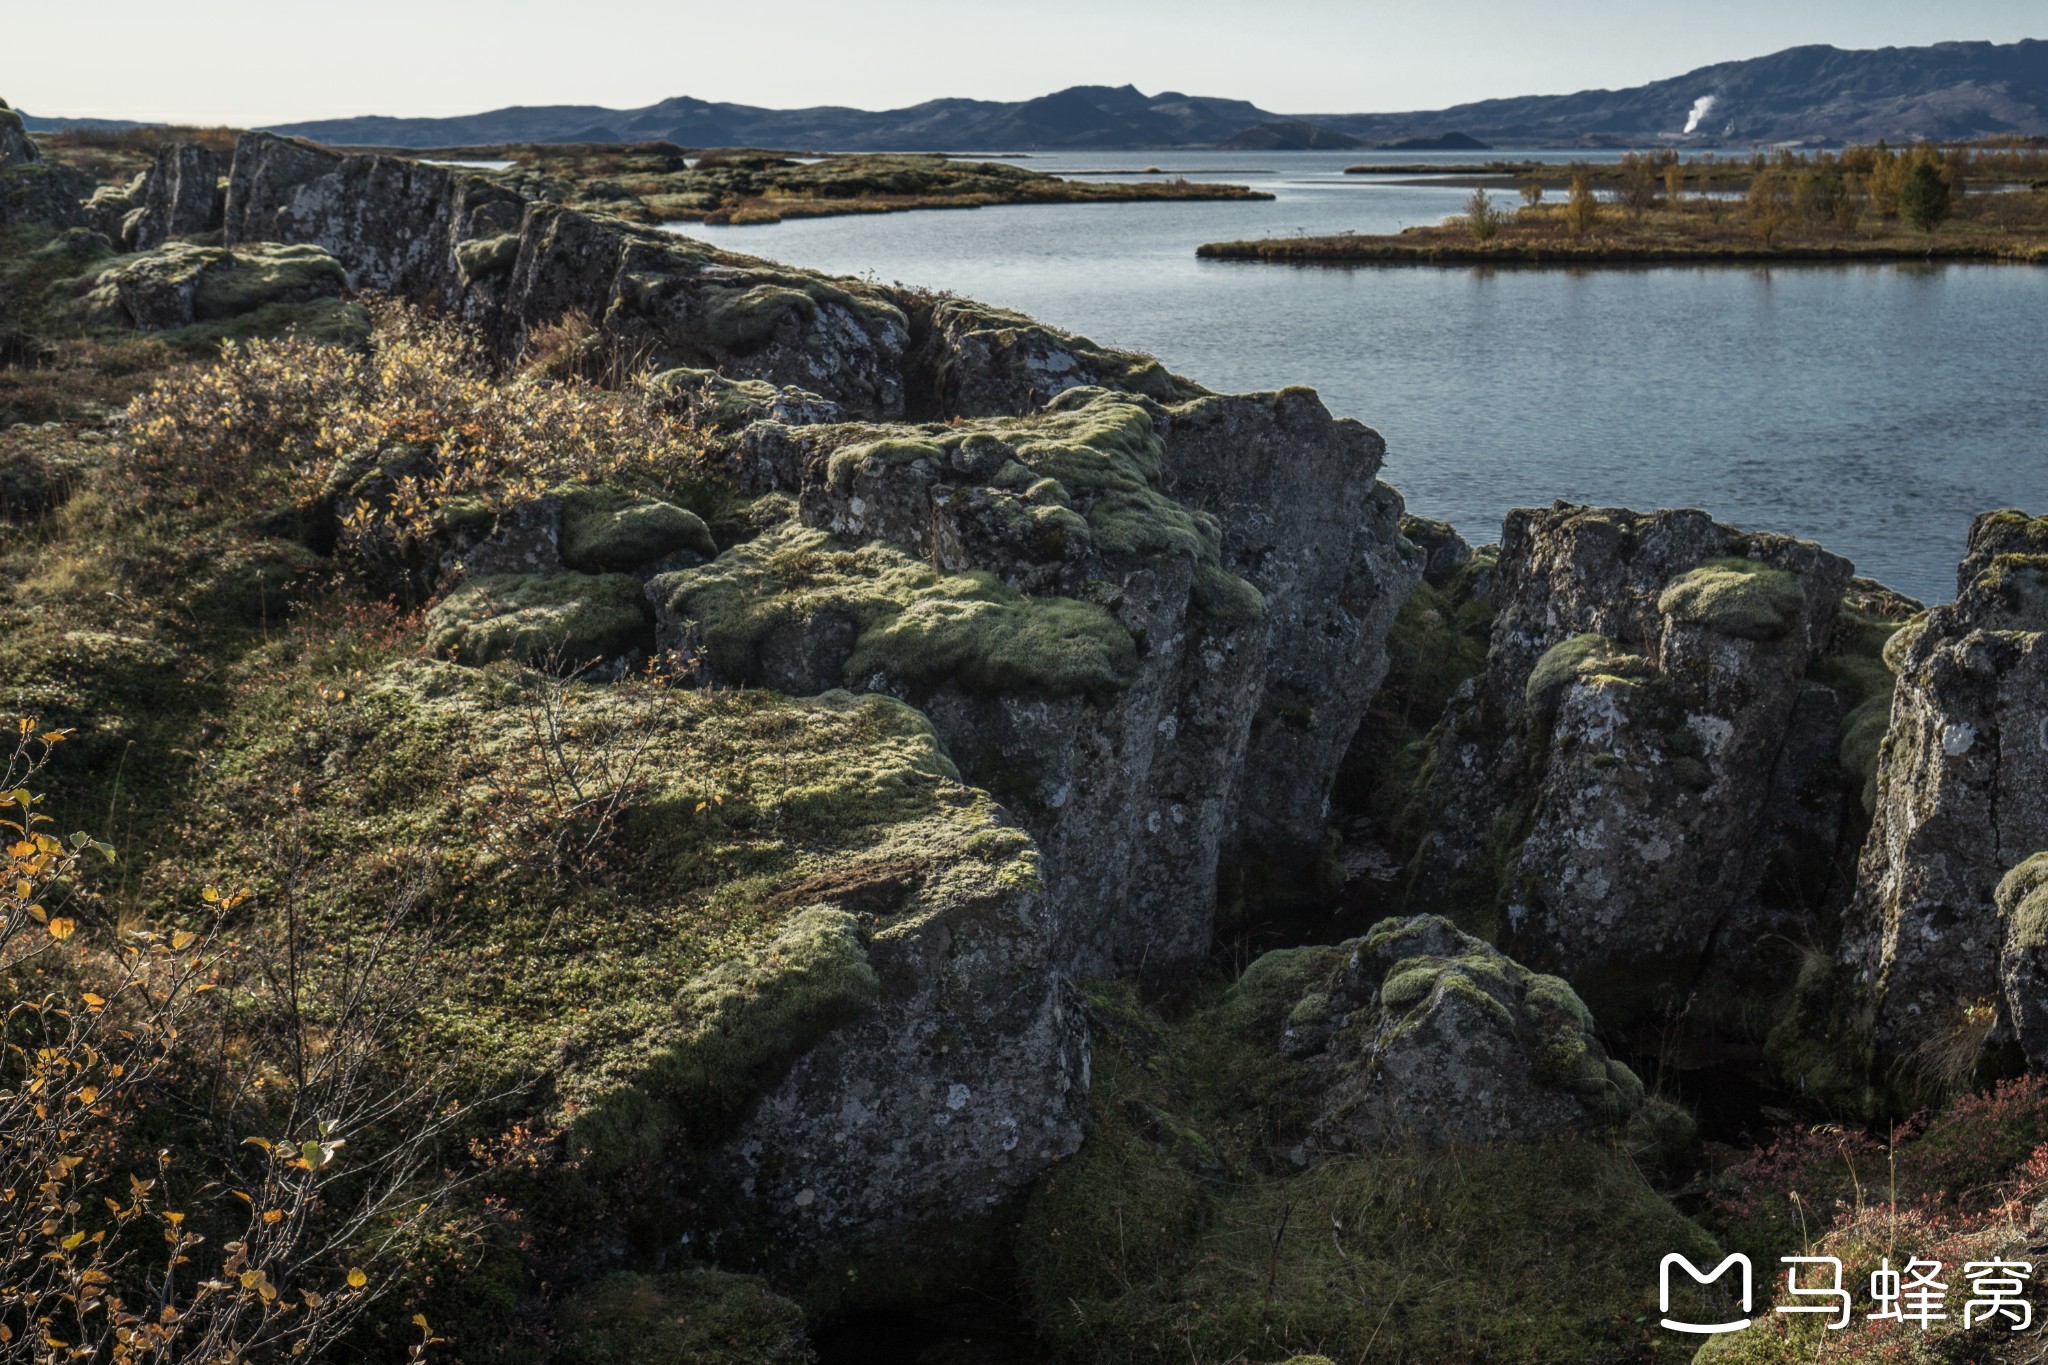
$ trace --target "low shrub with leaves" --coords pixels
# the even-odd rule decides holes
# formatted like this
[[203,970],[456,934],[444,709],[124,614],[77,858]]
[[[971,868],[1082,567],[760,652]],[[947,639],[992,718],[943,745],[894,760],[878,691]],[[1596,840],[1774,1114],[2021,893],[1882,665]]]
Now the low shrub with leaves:
[[[83,834],[58,837],[34,787],[67,734],[24,717],[8,722],[15,742],[0,764],[0,988],[7,1003],[0,1017],[0,1358],[38,1361],[230,1361],[315,1353],[345,1339],[392,1288],[409,1251],[443,1214],[452,1182],[440,1172],[435,1149],[455,1117],[429,1072],[394,1082],[384,1060],[403,1039],[379,963],[356,961],[335,974],[304,970],[303,944],[288,916],[231,947],[222,927],[253,912],[248,893],[205,888],[205,928],[147,929],[108,923],[88,866],[115,851]],[[409,1353],[417,1359],[433,1340],[422,1318]]]
[[298,338],[227,343],[218,365],[170,374],[130,407],[123,455],[154,489],[194,499],[269,481],[306,503],[326,497],[353,539],[404,543],[428,536],[452,512],[467,517],[496,512],[563,481],[602,481],[671,492],[700,483],[705,473],[704,444],[695,431],[636,382],[608,390],[574,376],[560,377],[548,351],[526,372],[502,373],[489,351],[459,325],[393,304],[375,308],[376,327],[366,353]]

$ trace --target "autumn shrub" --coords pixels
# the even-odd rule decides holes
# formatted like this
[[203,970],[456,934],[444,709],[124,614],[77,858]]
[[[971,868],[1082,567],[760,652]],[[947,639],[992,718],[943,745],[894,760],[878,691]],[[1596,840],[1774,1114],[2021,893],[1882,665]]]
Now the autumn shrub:
[[[343,541],[369,560],[400,565],[453,518],[487,519],[565,481],[600,481],[676,493],[701,486],[708,473],[702,440],[684,419],[665,408],[640,382],[605,389],[574,375],[556,377],[545,361],[526,372],[500,375],[495,359],[473,335],[450,321],[392,304],[382,304],[367,352],[291,338],[227,344],[216,366],[169,375],[131,406],[122,455],[152,487],[188,500],[229,492],[246,498],[250,486],[272,481],[304,503],[324,503],[341,523]],[[565,323],[550,345],[574,350],[574,329]]]
[[[398,1284],[398,1268],[445,1218],[453,1182],[438,1165],[438,1145],[464,1109],[446,1102],[433,1067],[392,1067],[407,1052],[404,1022],[413,1007],[379,960],[398,939],[388,932],[339,970],[319,969],[292,915],[256,917],[248,892],[205,888],[203,929],[148,929],[110,921],[87,868],[114,850],[83,834],[58,837],[35,789],[66,734],[26,717],[9,721],[13,747],[0,756],[0,992],[0,1359],[138,1362],[235,1361],[318,1354],[344,1340]],[[422,1318],[409,1351],[416,1359],[433,1340]],[[261,926],[230,941],[228,925],[253,918]]]

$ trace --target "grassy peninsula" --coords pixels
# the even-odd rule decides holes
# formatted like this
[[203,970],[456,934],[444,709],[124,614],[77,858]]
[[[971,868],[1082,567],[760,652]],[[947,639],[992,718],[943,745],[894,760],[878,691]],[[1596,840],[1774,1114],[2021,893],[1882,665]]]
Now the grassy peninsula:
[[1894,150],[1881,146],[1810,155],[1788,153],[1739,161],[1679,160],[1674,153],[1631,155],[1612,165],[1512,169],[1452,179],[1474,187],[1464,213],[1395,234],[1340,234],[1207,243],[1196,253],[1204,258],[1328,264],[1629,264],[1683,261],[1979,260],[2036,263],[2048,261],[2048,152],[2029,146]]
[[1140,201],[1270,199],[1272,195],[1240,185],[1175,180],[1146,183],[1084,183],[998,161],[966,161],[933,154],[854,154],[812,158],[771,151],[718,150],[693,153],[671,143],[659,142],[634,145],[547,145],[459,149],[462,159],[511,160],[513,166],[495,174],[527,195],[645,223],[687,221],[717,224],[763,224],[798,218],[925,209],[962,209],[1004,204],[1107,203]]

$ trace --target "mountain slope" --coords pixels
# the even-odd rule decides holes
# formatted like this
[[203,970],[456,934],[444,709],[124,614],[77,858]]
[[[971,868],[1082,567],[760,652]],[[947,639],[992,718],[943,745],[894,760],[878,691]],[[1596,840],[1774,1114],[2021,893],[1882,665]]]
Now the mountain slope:
[[[1283,116],[1241,100],[1141,92],[1131,86],[1079,86],[1017,103],[950,97],[883,112],[833,106],[783,110],[678,97],[629,111],[590,105],[518,106],[452,118],[357,117],[295,123],[274,130],[334,144],[421,147],[537,142],[669,140],[685,147],[739,146],[850,151],[1096,149],[1108,148],[1342,146],[1352,137],[1368,145],[1463,134],[1492,146],[1678,143],[1738,145],[1794,140],[1957,139],[2009,134],[2048,134],[2048,41],[1952,42],[1925,47],[1855,50],[1813,45],[1702,68],[1634,88],[1488,100],[1435,111]],[[24,118],[34,131],[109,121]]]
[[1793,140],[1951,139],[2048,132],[2048,41],[2027,40],[2005,45],[1960,41],[1924,47],[1847,50],[1821,45],[1792,48],[1767,56],[1703,67],[1677,77],[1629,89],[1490,100],[1430,112],[1307,116],[1322,125],[1377,141],[1460,131],[1493,143],[1570,144],[1582,141],[1640,142],[1663,139],[1744,144]]

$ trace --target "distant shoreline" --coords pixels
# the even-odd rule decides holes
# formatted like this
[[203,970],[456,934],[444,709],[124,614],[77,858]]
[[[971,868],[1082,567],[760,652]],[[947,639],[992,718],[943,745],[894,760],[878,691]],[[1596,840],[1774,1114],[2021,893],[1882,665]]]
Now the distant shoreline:
[[1560,243],[1446,244],[1361,235],[1357,237],[1304,237],[1205,243],[1195,250],[1202,259],[1309,265],[1385,264],[1402,265],[1600,266],[1691,263],[1706,264],[1806,263],[1810,264],[1960,262],[2048,265],[2048,242],[2018,243],[1935,242],[1924,248],[1878,243],[1801,244],[1770,247],[1703,243],[1695,245],[1635,245],[1597,241],[1582,245]]

